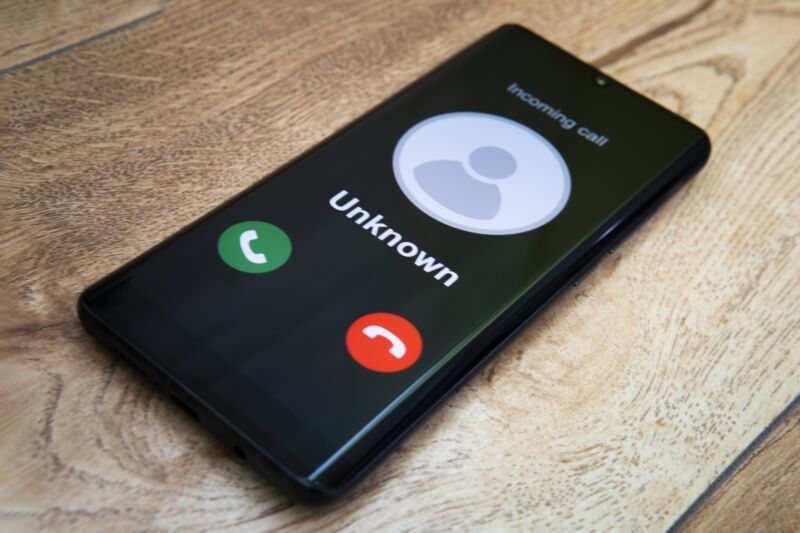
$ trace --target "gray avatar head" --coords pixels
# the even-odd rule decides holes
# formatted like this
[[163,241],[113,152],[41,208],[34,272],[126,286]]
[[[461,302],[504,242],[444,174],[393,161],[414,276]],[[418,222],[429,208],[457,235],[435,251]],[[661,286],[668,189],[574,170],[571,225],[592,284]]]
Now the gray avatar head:
[[476,173],[486,178],[498,180],[508,178],[516,172],[517,164],[515,158],[508,152],[498,147],[490,146],[486,146],[475,149],[469,154],[469,163]]
[[[477,219],[488,220],[494,217],[499,211],[503,202],[498,185],[482,182],[472,177],[465,169],[461,162],[450,160],[434,160],[419,165],[414,169],[415,177],[423,190],[442,205],[465,216]],[[485,146],[473,150],[469,156],[469,164],[476,174],[486,179],[495,180],[505,179],[513,175],[517,168],[516,159],[508,152],[495,146]]]

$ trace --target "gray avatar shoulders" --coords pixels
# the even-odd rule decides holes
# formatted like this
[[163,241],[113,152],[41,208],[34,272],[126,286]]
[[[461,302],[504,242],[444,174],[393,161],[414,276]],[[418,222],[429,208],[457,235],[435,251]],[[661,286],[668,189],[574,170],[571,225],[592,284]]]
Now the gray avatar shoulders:
[[488,220],[496,216],[501,206],[501,195],[497,186],[480,182],[469,175],[460,162],[449,160],[435,160],[418,165],[414,170],[414,175],[421,188],[431,197],[445,207],[464,216],[482,220]]

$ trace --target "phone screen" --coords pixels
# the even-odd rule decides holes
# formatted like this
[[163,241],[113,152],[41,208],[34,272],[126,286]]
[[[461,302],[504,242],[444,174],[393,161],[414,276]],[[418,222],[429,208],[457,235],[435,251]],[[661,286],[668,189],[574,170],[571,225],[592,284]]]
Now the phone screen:
[[616,215],[704,136],[701,130],[623,86],[603,77],[594,69],[521,28],[507,27],[495,32],[314,149],[90,290],[85,299],[92,312],[120,338],[143,354],[295,472],[314,480],[346,458],[359,459],[354,450],[378,441],[417,401],[416,393],[433,383],[500,317],[615,220]]

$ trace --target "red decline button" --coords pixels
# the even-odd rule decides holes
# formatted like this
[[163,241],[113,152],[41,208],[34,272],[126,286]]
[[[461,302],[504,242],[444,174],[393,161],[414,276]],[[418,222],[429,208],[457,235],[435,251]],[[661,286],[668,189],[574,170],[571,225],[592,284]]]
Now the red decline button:
[[414,325],[403,317],[389,313],[372,313],[363,316],[356,320],[349,328],[346,335],[346,346],[353,359],[366,368],[374,371],[386,373],[403,371],[417,361],[422,351],[422,339],[420,333]]

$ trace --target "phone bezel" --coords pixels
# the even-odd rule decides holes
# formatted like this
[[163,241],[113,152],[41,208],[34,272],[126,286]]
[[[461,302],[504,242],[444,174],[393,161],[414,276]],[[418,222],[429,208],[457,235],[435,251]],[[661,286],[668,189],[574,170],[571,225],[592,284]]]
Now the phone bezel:
[[[532,288],[488,328],[441,372],[441,379],[419,391],[418,407],[408,412],[379,443],[369,450],[358,450],[358,457],[342,457],[351,466],[333,477],[312,480],[295,472],[279,461],[263,446],[254,440],[179,379],[172,375],[155,360],[135,347],[121,332],[116,331],[91,309],[90,295],[113,279],[126,269],[156,252],[229,205],[235,202],[285,169],[359,123],[451,62],[493,36],[505,31],[522,31],[544,41],[521,26],[507,25],[495,30],[355,120],[211,211],[92,285],[81,294],[78,301],[78,314],[84,326],[100,343],[125,357],[142,370],[161,388],[173,397],[198,420],[277,486],[297,501],[312,503],[326,501],[348,490],[432,411],[490,359],[521,329],[532,320],[565,289],[585,276],[597,262],[635,228],[674,191],[704,165],[710,154],[710,142],[706,134],[697,127],[697,142],[672,162],[662,173],[562,262],[557,265],[542,281]],[[619,83],[590,66],[585,65],[610,83]],[[604,86],[597,86],[597,90],[604,91]]]

